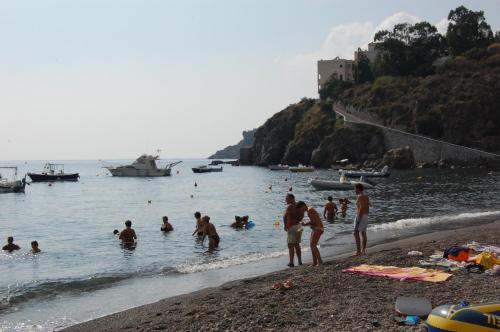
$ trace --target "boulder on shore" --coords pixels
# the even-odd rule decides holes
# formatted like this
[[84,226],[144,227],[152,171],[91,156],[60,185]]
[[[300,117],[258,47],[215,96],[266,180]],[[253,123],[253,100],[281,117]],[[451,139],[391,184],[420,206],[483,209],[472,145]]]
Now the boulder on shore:
[[407,146],[403,148],[398,148],[392,149],[388,151],[384,154],[383,160],[384,164],[389,166],[390,168],[397,169],[407,169],[415,167],[415,162],[412,150],[409,146]]

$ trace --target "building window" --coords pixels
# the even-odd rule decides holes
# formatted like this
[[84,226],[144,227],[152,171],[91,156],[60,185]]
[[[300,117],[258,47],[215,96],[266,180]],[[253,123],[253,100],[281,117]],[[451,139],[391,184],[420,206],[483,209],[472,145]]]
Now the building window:
[[343,75],[340,75],[340,79],[342,82],[343,78]]
[[341,64],[338,66],[341,68],[344,66]]

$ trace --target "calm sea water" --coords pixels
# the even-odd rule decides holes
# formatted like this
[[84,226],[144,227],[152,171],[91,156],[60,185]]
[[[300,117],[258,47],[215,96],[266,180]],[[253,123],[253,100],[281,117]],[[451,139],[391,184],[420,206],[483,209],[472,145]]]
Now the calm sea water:
[[[306,183],[310,177],[339,178],[335,171],[327,170],[298,174],[270,171],[264,168],[225,166],[223,173],[192,174],[191,167],[208,162],[204,160],[188,160],[174,168],[173,176],[162,178],[112,178],[98,161],[65,161],[67,172],[80,172],[81,180],[75,183],[32,183],[24,194],[0,194],[0,240],[12,235],[22,249],[14,254],[0,253],[0,331],[43,331],[85,320],[169,296],[219,284],[226,281],[283,268],[287,262],[284,232],[272,223],[280,218],[285,205],[284,196],[291,188],[296,197],[321,210],[327,196],[356,198],[353,192],[328,192],[315,190]],[[417,170],[393,173],[390,178],[377,180],[377,187],[369,191],[371,206],[370,240],[379,242],[394,238],[500,218],[499,173],[488,174],[486,169],[456,169],[452,170]],[[333,225],[328,225],[320,243],[325,255],[352,250],[351,232],[353,212],[351,208],[346,218]],[[195,222],[193,214],[196,210],[209,215],[221,237],[221,249],[210,254],[192,235]],[[131,219],[139,238],[136,250],[124,250],[111,231],[122,228],[125,219]],[[254,229],[237,231],[229,227],[235,216],[247,214],[257,224]],[[1,162],[0,165],[19,165],[21,173],[42,170],[43,162]],[[175,230],[167,235],[159,231],[162,215],[168,215]],[[31,240],[39,241],[42,253],[35,256],[28,253]],[[304,246],[308,245],[308,229],[304,237]],[[132,160],[106,163],[121,164]]]

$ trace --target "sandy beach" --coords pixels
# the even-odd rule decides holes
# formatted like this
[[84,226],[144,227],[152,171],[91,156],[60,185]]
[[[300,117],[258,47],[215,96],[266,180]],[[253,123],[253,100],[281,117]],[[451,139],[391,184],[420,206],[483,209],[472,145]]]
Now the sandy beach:
[[[69,332],[86,331],[192,331],[196,330],[219,331],[295,331],[299,330],[328,331],[421,331],[422,325],[411,327],[398,325],[394,319],[397,315],[393,307],[397,296],[414,296],[429,298],[434,306],[466,300],[473,303],[485,303],[499,300],[500,288],[500,278],[470,273],[465,270],[456,271],[448,281],[439,284],[415,281],[401,281],[380,277],[372,277],[340,272],[344,268],[362,264],[392,265],[402,267],[418,266],[419,257],[407,256],[410,250],[422,251],[425,257],[456,244],[461,245],[473,240],[496,245],[500,245],[500,221],[484,225],[427,234],[371,247],[366,256],[360,257],[339,256],[328,259],[322,267],[301,266],[249,279],[234,281],[215,288],[210,288],[117,313],[70,327],[64,330]],[[271,290],[272,285],[277,281],[285,282],[288,278],[296,284],[292,290]]]

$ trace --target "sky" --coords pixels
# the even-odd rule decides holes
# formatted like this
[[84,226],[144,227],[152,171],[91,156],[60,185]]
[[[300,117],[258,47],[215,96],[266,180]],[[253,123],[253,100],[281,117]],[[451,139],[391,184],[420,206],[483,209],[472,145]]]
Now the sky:
[[206,157],[217,150],[240,140],[242,131],[260,126],[272,115],[304,97],[317,98],[316,61],[338,56],[351,59],[355,50],[368,44],[377,30],[391,28],[395,23],[425,20],[436,25],[442,31],[446,31],[448,11],[462,4],[473,10],[484,10],[487,21],[495,32],[500,29],[500,1],[482,0],[459,1],[445,0],[380,0],[376,1],[294,0],[186,0],[180,1],[158,0],[26,0],[0,1],[0,160],[130,159],[161,149],[163,158],[187,158]]

